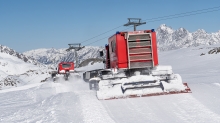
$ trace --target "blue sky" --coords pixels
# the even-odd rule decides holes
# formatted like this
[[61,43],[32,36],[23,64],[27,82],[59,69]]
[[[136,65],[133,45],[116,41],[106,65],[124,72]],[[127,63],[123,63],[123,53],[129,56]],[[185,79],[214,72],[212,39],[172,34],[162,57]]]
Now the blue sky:
[[[7,46],[14,49],[19,52],[27,51],[32,49],[45,48],[68,48],[68,43],[78,43],[85,42],[81,45],[104,46],[107,42],[107,37],[114,34],[117,31],[125,30],[127,27],[121,27],[86,42],[84,41],[128,22],[127,18],[141,18],[144,20],[169,15],[192,11],[220,6],[220,0],[34,0],[0,0],[0,44]],[[157,29],[162,23],[175,29],[183,27],[192,32],[198,29],[203,29],[210,33],[220,31],[220,9],[219,11],[203,14],[174,19],[157,21],[148,23],[136,28],[139,29]],[[93,43],[98,40],[100,41]]]

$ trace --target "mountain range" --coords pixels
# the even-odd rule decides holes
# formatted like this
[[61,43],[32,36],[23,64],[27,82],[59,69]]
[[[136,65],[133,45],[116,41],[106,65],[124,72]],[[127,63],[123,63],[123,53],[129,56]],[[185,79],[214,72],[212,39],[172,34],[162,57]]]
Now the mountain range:
[[198,29],[198,30],[194,32],[190,32],[184,28],[180,28],[176,30],[172,29],[171,27],[167,26],[164,24],[163,24],[156,30],[157,36],[158,47],[160,51],[177,49],[191,47],[195,47],[201,45],[211,45],[220,43],[220,29],[218,32],[212,33],[208,33],[203,29]]
[[[155,30],[157,35],[157,39],[158,49],[160,51],[164,51],[177,49],[191,47],[196,47],[202,45],[211,45],[220,43],[220,29],[218,32],[212,33],[208,33],[204,30],[202,29],[198,29],[198,30],[194,32],[190,32],[186,29],[184,28],[180,28],[176,30],[175,30],[168,26],[164,24],[162,24]],[[36,49],[24,52],[25,53],[19,53],[14,50],[9,48],[5,46],[0,45],[0,51],[3,52],[10,54],[19,58],[26,62],[30,62],[36,64],[42,63],[47,65],[56,64],[61,61],[72,61],[75,59],[74,52],[72,51],[68,52],[67,53],[65,48],[57,49],[52,48],[44,49]],[[102,59],[99,55],[99,50],[104,50],[104,47],[92,46],[86,46],[85,48],[81,49],[78,53],[79,63],[80,63],[87,59],[92,58]]]

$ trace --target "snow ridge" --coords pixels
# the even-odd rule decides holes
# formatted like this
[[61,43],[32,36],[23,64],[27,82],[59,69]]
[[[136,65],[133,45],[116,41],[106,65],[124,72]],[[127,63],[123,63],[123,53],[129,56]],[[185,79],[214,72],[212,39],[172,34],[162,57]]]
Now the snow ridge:
[[35,65],[42,65],[42,64],[33,58],[34,57],[24,55],[24,54],[16,52],[16,51],[6,46],[4,46],[0,44],[0,51],[1,53],[5,53],[16,57],[20,59],[25,62],[34,64]]
[[214,33],[208,33],[203,29],[198,29],[198,30],[194,32],[190,32],[184,28],[180,28],[176,30],[172,29],[171,27],[164,25],[166,24],[161,24],[159,28],[156,29],[157,37],[158,47],[160,51],[177,49],[191,47],[195,47],[201,45],[211,45],[220,43],[220,29],[218,32]]

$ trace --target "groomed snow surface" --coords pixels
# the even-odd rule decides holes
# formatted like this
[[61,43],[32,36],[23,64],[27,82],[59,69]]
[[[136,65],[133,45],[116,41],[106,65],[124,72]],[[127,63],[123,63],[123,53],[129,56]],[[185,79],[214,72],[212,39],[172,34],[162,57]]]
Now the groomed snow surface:
[[[194,123],[216,123],[220,122],[220,63],[219,65],[220,54],[206,54],[212,48],[204,47],[201,47],[182,49],[163,52],[159,52],[159,63],[162,65],[171,65],[173,69],[174,73],[180,74],[184,82],[187,82],[193,93],[183,94],[176,94],[170,95],[135,98],[108,100],[97,100],[95,91],[89,90],[89,85],[81,79],[78,79],[72,76],[69,81],[65,81],[61,75],[55,83],[50,80],[41,83],[33,80],[30,84],[26,84],[15,87],[0,90],[0,122],[5,123],[22,123],[26,122],[47,123],[108,123],[148,123],[146,122],[155,123],[168,123],[172,122],[185,123],[193,122]],[[83,70],[102,68],[103,64],[94,64],[93,66],[85,67]],[[43,76],[33,74],[38,78]],[[0,68],[0,72],[4,72],[1,67]],[[205,53],[205,55],[200,56],[201,53]]]

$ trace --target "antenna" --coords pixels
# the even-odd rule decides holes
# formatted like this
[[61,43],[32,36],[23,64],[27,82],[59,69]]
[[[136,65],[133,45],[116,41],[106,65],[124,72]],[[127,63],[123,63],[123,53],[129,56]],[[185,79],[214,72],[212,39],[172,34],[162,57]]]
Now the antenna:
[[76,63],[76,69],[78,66],[78,56],[77,51],[78,51],[85,47],[86,46],[82,46],[81,48],[81,43],[76,43],[72,44],[68,44],[69,46],[69,48],[65,50],[68,52],[72,50],[73,48],[74,50],[75,57],[76,61],[75,59]]
[[143,24],[146,24],[146,22],[141,22],[141,18],[128,18],[128,23],[124,24],[124,26],[128,26],[133,25],[134,27],[134,31],[136,31],[136,26],[139,26]]

